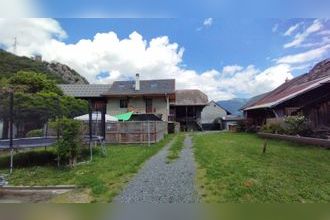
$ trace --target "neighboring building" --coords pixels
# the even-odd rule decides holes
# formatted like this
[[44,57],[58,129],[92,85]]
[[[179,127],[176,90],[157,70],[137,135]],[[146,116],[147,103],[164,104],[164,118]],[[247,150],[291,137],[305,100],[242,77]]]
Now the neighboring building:
[[228,115],[222,118],[221,119],[221,123],[222,129],[232,131],[236,131],[237,129],[237,125],[238,127],[239,122],[244,120],[244,118],[240,116]]
[[185,131],[196,130],[203,130],[201,122],[201,113],[203,109],[208,103],[208,96],[199,90],[177,90],[175,93],[175,102],[170,103],[170,119],[180,123],[181,130]]
[[127,81],[116,81],[111,85],[58,85],[63,90],[64,94],[78,98],[89,100],[92,105],[93,111],[100,111],[110,115],[116,115],[130,112],[134,112],[135,115],[140,114],[151,114],[155,115],[164,121],[178,121],[184,130],[193,129],[201,129],[200,118],[201,120],[201,112],[208,102],[207,96],[199,90],[176,90],[175,85],[175,79],[149,80],[141,80],[138,73],[135,80]]
[[228,116],[226,115],[231,115],[231,113],[212,100],[212,101],[207,104],[203,109],[201,113],[201,123],[204,130],[220,130],[224,129],[221,123],[221,118]]
[[292,115],[302,114],[311,121],[312,127],[315,131],[330,131],[330,60],[328,59],[318,64],[308,73],[295,78],[286,82],[272,91],[254,100],[243,108],[245,118],[251,121],[255,125],[261,125],[265,123],[268,118],[281,118]]

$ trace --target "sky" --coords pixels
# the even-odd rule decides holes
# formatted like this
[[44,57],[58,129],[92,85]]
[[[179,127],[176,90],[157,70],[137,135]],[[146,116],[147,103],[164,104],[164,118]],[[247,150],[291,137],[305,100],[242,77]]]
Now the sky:
[[[143,7],[135,1],[92,1],[69,1],[65,4],[50,0],[16,0],[8,1],[0,0],[0,48],[21,56],[42,55],[43,59],[50,62],[60,62],[68,65],[87,78],[90,83],[111,83],[116,80],[132,79],[136,73],[140,73],[142,79],[176,78],[177,89],[200,89],[208,95],[210,100],[225,100],[233,98],[248,98],[272,90],[287,80],[309,71],[317,62],[330,57],[330,20],[323,14],[330,6],[326,1],[318,0],[314,1],[314,8],[309,8],[309,2],[302,0],[292,15],[301,18],[290,18],[286,13],[296,1],[287,1],[285,9],[271,0],[266,4],[256,1],[258,8],[253,7],[253,4],[237,3],[231,5],[225,0],[220,5],[212,0],[191,3],[188,8],[184,2],[177,3],[171,0],[163,4],[154,4],[155,1],[142,0],[149,7]],[[239,15],[233,16],[232,11]],[[17,44],[14,48],[15,37]]]

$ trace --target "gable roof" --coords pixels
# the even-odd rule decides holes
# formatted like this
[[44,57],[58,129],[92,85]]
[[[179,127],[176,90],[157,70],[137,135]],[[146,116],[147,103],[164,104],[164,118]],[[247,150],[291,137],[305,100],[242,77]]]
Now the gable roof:
[[105,96],[119,96],[124,95],[122,96],[131,95],[151,95],[170,94],[174,94],[175,92],[175,80],[173,79],[164,79],[162,80],[141,80],[140,83],[140,90],[135,90],[135,81],[115,81],[109,90],[103,93],[102,95]]
[[199,90],[178,90],[174,93],[176,94],[176,99],[175,103],[172,103],[172,105],[179,106],[206,106],[208,103],[208,96],[201,91]]
[[247,103],[242,106],[241,106],[240,110],[242,110],[250,106],[252,106],[256,103],[261,99],[265,97],[265,96],[269,94],[269,92],[267,92],[262,94],[261,94],[250,98],[247,102]]
[[111,85],[109,84],[88,84],[84,85],[68,84],[59,84],[58,87],[62,89],[63,93],[68,96],[78,97],[78,98],[97,97],[101,97],[101,94],[107,92],[111,87]]
[[297,77],[283,84],[272,91],[268,93],[264,96],[258,99],[251,104],[245,107],[244,110],[258,109],[263,108],[271,108],[304,93],[319,87],[323,85],[328,82],[329,82],[330,78],[330,58],[317,64],[310,72]]
[[224,112],[225,110],[228,115],[229,115],[233,114],[225,108],[223,107],[218,103],[213,100],[211,100],[208,104],[208,105],[213,104],[214,104],[218,107],[224,110]]

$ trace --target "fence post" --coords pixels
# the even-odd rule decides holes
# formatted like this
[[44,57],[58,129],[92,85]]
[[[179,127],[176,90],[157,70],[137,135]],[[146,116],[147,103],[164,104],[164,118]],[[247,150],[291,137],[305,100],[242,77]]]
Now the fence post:
[[14,108],[13,110],[14,101],[14,97],[13,92],[11,89],[9,96],[10,94],[10,99],[9,106],[10,104],[9,113],[9,126],[10,126],[9,130],[10,134],[9,135],[10,137],[9,144],[11,152],[10,155],[10,174],[12,174],[13,168],[13,149],[14,151],[13,146],[13,114]]
[[90,156],[90,160],[91,162],[93,158],[92,151],[92,124],[93,123],[92,119],[93,121],[92,116],[92,102],[90,98],[89,100],[89,140]]
[[150,148],[150,123],[151,122],[147,121],[148,124],[147,125],[148,139],[148,145]]

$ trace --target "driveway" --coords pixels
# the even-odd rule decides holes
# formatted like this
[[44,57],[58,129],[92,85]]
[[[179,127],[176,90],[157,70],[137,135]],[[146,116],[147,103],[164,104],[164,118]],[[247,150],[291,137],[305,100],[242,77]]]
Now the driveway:
[[192,141],[190,136],[186,135],[184,143],[184,147],[179,158],[171,163],[167,164],[167,160],[168,150],[173,141],[167,145],[157,154],[150,159],[146,163],[139,172],[121,193],[121,194],[114,199],[114,203],[194,203],[198,202],[198,197],[194,182],[195,178],[195,172],[196,172],[192,148]]

